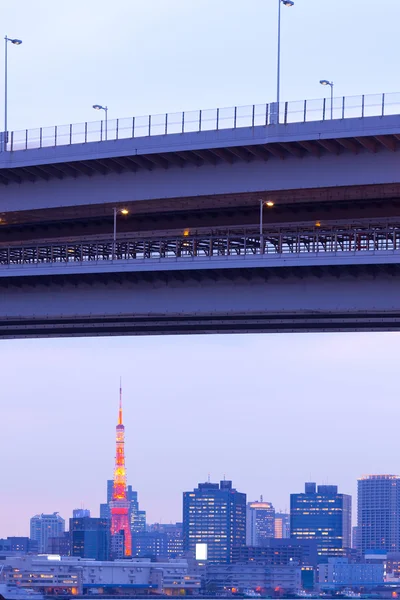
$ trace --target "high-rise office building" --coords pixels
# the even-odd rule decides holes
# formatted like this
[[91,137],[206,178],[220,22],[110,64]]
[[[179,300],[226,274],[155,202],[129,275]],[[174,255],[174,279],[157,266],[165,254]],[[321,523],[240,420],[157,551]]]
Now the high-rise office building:
[[320,556],[330,557],[343,555],[347,549],[351,548],[351,496],[339,493],[336,485],[321,485],[317,487],[315,483],[305,483],[305,493],[291,494],[290,501],[290,523],[291,537],[299,540],[312,539],[317,541],[318,552]]
[[30,519],[30,538],[38,543],[38,553],[44,553],[48,552],[48,538],[61,537],[65,530],[65,520],[56,512],[52,514],[41,514],[36,515]]
[[352,549],[355,550],[359,550],[359,531],[358,526],[353,526],[352,529]]
[[172,523],[166,524],[156,523],[148,526],[148,530],[151,532],[157,532],[161,533],[166,534],[167,542],[167,554],[169,558],[176,558],[182,556],[183,552],[183,524],[179,522],[177,523]]
[[210,563],[229,563],[232,559],[232,551],[235,546],[244,546],[246,542],[246,494],[239,492],[232,487],[232,482],[224,480],[219,483],[201,483],[191,492],[183,492],[183,534],[184,550],[189,551],[198,557],[205,559]]
[[247,503],[246,516],[246,545],[258,547],[263,546],[267,543],[267,540],[275,537],[275,509],[271,503],[260,500],[260,501],[251,502]]
[[[112,499],[113,487],[114,483],[112,479],[108,480],[107,481],[107,498],[106,503],[104,503],[100,504],[100,518],[112,519],[111,518],[110,503]],[[128,488],[129,490],[129,485]]]
[[66,556],[70,556],[70,536],[69,532],[63,532],[65,533],[58,537],[52,537],[48,539],[48,544],[47,553],[54,555]]
[[358,479],[358,496],[357,547],[364,555],[370,550],[383,550],[389,552],[398,552],[400,548],[400,477],[396,475],[369,475]]
[[274,537],[277,539],[285,539],[290,538],[290,515],[286,513],[275,513],[275,533]]
[[127,498],[130,503],[130,510],[129,517],[131,526],[131,530],[132,534],[137,533],[142,533],[146,531],[146,512],[139,509],[138,492],[133,490],[131,485],[127,485]]
[[70,519],[70,550],[71,556],[79,556],[83,558],[90,558],[101,561],[105,561],[109,560],[110,554],[110,521],[107,519],[84,517],[79,518],[74,518]]
[[140,558],[149,558],[154,559],[158,557],[163,557],[167,558],[168,554],[168,542],[166,533],[155,531],[145,531],[140,533],[132,533],[132,556]]

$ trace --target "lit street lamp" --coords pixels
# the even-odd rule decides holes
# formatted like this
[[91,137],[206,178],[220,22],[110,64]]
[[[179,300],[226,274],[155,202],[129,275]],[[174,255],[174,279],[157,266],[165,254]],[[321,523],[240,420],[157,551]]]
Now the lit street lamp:
[[320,80],[320,84],[324,86],[330,86],[331,90],[331,121],[333,118],[333,106],[334,88],[334,83],[327,80]]
[[294,6],[294,0],[278,0],[278,41],[277,64],[277,95],[278,115],[279,113],[280,91],[280,72],[281,50],[281,3],[285,6],[290,7]]
[[263,212],[264,206],[268,206],[266,207],[271,208],[274,206],[274,202],[270,200],[266,201],[262,199],[260,199],[260,222],[259,227],[260,239],[260,243],[261,253],[264,253],[263,232]]
[[8,123],[7,119],[8,115],[7,113],[8,105],[8,89],[7,91],[8,83],[8,58],[7,54],[8,48],[8,41],[12,44],[17,46],[22,44],[22,40],[14,38],[9,38],[6,35],[4,39],[5,41],[5,78],[4,91],[5,95],[4,104],[4,150],[8,149],[7,148],[8,134]]
[[124,208],[120,209],[114,207],[113,212],[114,217],[113,226],[113,261],[115,258],[116,245],[117,231],[117,214],[119,213],[125,216],[129,214],[129,210]]
[[105,114],[105,139],[107,142],[107,138],[108,120],[108,108],[107,106],[103,107],[102,105],[96,104],[94,106],[93,104],[93,109],[98,110],[104,110]]

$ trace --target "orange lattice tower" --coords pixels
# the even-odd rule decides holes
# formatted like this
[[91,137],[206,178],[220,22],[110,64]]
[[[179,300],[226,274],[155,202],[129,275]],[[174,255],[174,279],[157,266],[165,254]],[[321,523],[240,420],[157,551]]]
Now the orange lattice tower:
[[122,530],[124,532],[125,550],[125,556],[131,556],[132,552],[132,542],[129,515],[130,502],[127,500],[126,485],[126,475],[125,460],[124,443],[125,429],[123,424],[122,405],[122,387],[120,383],[120,394],[118,423],[116,427],[116,453],[114,475],[113,491],[112,500],[110,504],[111,512],[111,535],[119,534]]

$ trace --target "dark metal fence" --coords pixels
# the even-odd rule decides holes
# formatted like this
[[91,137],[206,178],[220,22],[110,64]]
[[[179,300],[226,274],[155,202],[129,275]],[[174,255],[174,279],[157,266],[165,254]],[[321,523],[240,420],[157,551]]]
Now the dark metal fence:
[[400,251],[400,224],[363,227],[329,229],[291,230],[259,233],[242,231],[209,235],[193,235],[167,238],[129,239],[118,240],[114,246],[113,240],[82,241],[32,244],[21,246],[0,246],[0,268],[15,265],[30,265],[72,263],[98,263],[115,260],[128,261],[147,261],[212,259],[214,257],[240,257],[260,255],[276,256],[281,255],[328,254]]

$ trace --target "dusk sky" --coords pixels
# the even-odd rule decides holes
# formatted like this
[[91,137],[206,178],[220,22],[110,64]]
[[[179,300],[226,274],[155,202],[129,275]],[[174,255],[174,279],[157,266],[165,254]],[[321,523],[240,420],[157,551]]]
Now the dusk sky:
[[[29,519],[34,513],[58,511],[67,520],[75,507],[86,506],[97,516],[99,503],[105,500],[106,480],[112,476],[119,379],[123,378],[128,480],[139,493],[140,507],[148,512],[148,522],[181,520],[182,491],[191,489],[200,481],[228,478],[253,501],[261,494],[279,509],[289,509],[289,493],[302,491],[305,479],[340,485],[340,491],[354,495],[353,510],[355,515],[356,478],[366,473],[400,473],[398,450],[398,363],[400,334],[304,334],[71,339],[6,341],[0,343],[2,398],[0,446],[1,482],[0,537],[29,534]],[[43,0],[2,0],[0,18],[4,35],[23,39],[22,47],[9,46],[9,129],[16,129],[94,120],[99,116],[91,107],[96,103],[108,105],[110,118],[267,102],[275,99],[277,0],[113,0],[70,0],[66,3]],[[334,80],[337,95],[354,95],[398,91],[398,26],[400,10],[399,0],[296,0],[294,8],[282,8],[282,99],[317,98],[330,91],[319,86],[319,79]],[[0,70],[0,98],[3,99],[3,78]],[[0,69],[4,58],[4,45],[0,46]]]

